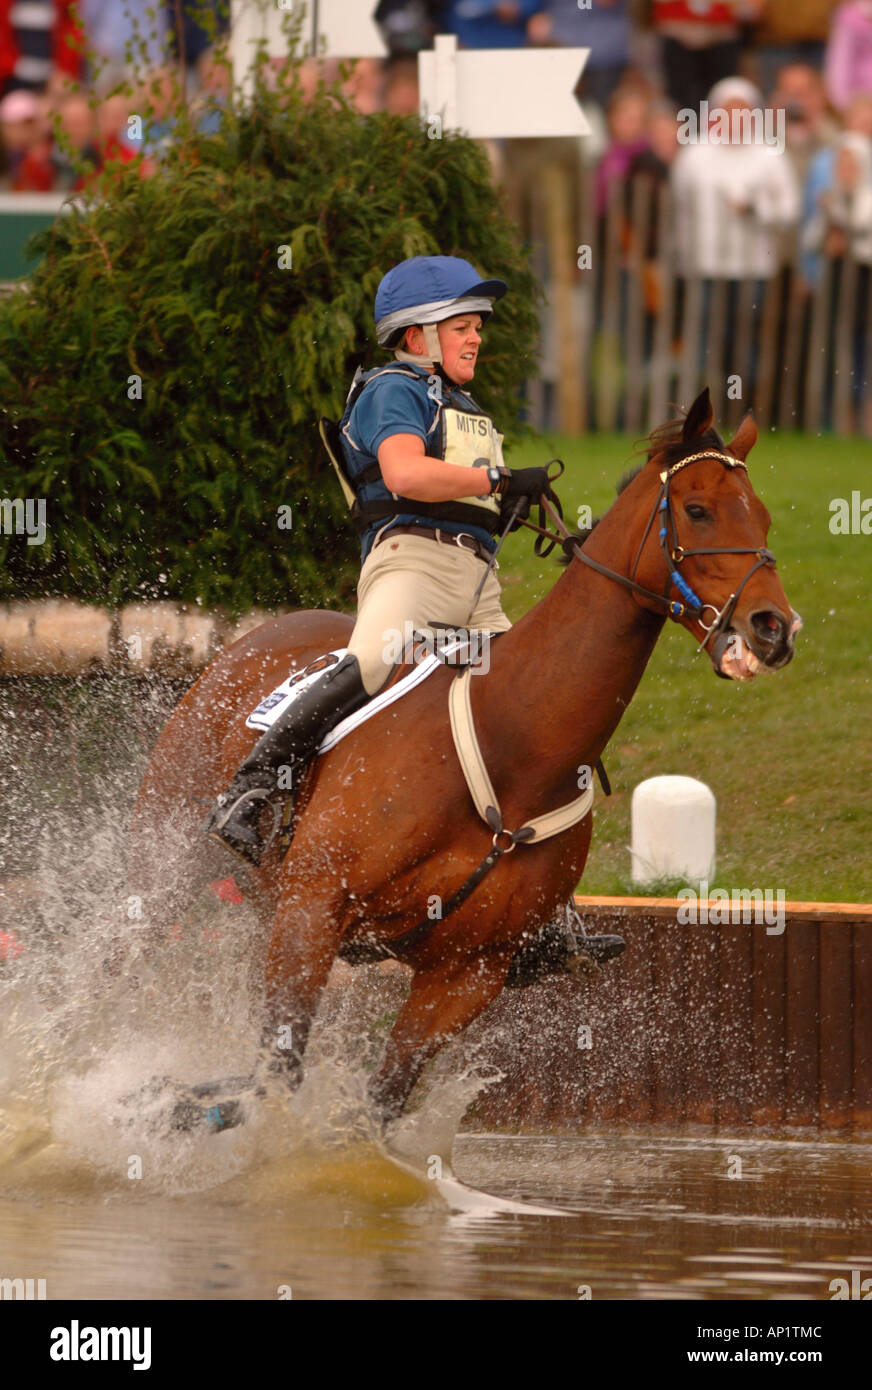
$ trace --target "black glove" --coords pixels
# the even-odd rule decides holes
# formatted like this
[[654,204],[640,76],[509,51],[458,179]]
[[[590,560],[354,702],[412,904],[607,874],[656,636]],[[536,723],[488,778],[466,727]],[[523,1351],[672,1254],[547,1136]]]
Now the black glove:
[[502,494],[504,499],[522,497],[534,502],[540,500],[543,495],[552,498],[552,492],[547,470],[543,467],[533,467],[524,469],[510,470],[508,482]]
[[531,497],[522,495],[513,497],[507,496],[502,496],[500,510],[500,529],[504,530],[514,512],[515,518],[511,527],[512,532],[519,530],[522,522],[528,518],[531,505]]

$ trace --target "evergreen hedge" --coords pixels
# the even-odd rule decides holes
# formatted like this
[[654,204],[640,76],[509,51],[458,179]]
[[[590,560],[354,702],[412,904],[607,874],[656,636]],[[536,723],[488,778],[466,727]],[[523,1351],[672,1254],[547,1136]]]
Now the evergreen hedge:
[[[352,600],[359,553],[337,484],[323,462],[316,427],[322,413],[338,418],[356,365],[389,360],[375,345],[372,311],[377,282],[391,265],[412,254],[457,254],[511,288],[486,331],[486,351],[473,390],[510,438],[519,431],[519,387],[531,372],[536,330],[536,284],[493,184],[484,148],[455,134],[432,140],[417,119],[357,115],[337,87],[304,100],[293,62],[273,91],[260,81],[245,104],[235,92],[218,134],[198,133],[180,110],[175,139],[157,174],[142,178],[138,164],[112,167],[90,195],[31,243],[42,258],[28,285],[0,305],[0,497],[46,498],[47,537],[43,546],[0,533],[0,597],[66,594],[108,603],[164,596],[239,611],[253,604],[341,605]],[[279,508],[291,506],[291,530],[279,529]],[[279,269],[280,247],[291,247],[292,269]]]

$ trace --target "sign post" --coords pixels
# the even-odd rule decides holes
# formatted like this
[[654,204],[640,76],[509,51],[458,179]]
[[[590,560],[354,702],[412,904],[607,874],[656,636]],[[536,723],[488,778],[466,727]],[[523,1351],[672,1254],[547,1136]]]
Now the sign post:
[[311,40],[308,46],[309,53],[331,57],[385,57],[387,51],[373,16],[377,0],[231,0],[231,28],[230,49],[234,80],[246,90],[250,89],[250,70],[257,44],[264,40],[269,57],[281,57],[287,54],[287,43],[281,23],[289,17],[311,21]]
[[573,93],[591,50],[586,48],[459,50],[454,35],[437,35],[433,51],[423,51],[418,54],[421,113],[425,120],[441,117],[444,129],[458,130],[476,138],[522,138],[583,136],[590,133],[590,127]]
[[[420,115],[432,139],[452,130],[480,139],[580,138],[590,134],[590,127],[574,94],[591,49],[585,48],[459,49],[454,35],[436,35],[433,50],[418,53]],[[373,17],[377,0],[232,0],[231,50],[234,80],[250,93],[256,45],[263,42],[269,57],[286,57],[288,43],[281,22],[289,16],[311,26],[310,54],[332,57],[384,57],[387,51]],[[573,302],[574,268],[569,259],[575,240],[566,227],[571,202],[566,173],[547,167],[541,182],[547,209],[550,279],[562,368],[558,392],[563,428],[576,433],[582,426],[579,334]]]

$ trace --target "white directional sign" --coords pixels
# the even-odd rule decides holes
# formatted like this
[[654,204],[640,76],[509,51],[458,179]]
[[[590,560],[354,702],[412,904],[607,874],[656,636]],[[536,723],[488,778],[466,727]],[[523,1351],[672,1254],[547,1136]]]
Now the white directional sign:
[[[588,48],[527,48],[492,50],[458,50],[455,36],[438,35],[433,51],[422,51],[418,58],[422,116],[428,121],[441,116],[443,128],[463,131],[477,138],[584,136],[591,130],[573,94],[590,52]],[[265,42],[269,57],[285,55],[288,44],[281,23],[289,15],[302,18],[301,38],[304,51],[311,52],[316,31],[318,38],[316,51],[344,58],[385,56],[386,49],[373,16],[378,0],[232,0],[231,50],[235,80],[244,84],[259,42]]]
[[266,40],[266,52],[273,58],[287,53],[287,43],[281,23],[289,17],[302,17],[301,40],[306,52],[312,52],[312,42],[316,29],[318,38],[316,51],[334,57],[383,57],[388,52],[372,16],[379,0],[232,0],[231,52],[235,80],[240,81],[250,66],[258,41]]
[[590,128],[573,94],[590,51],[586,48],[458,50],[455,36],[436,36],[434,51],[422,51],[418,59],[422,117],[428,120],[441,115],[444,128],[458,130],[479,138],[578,136],[590,134]]

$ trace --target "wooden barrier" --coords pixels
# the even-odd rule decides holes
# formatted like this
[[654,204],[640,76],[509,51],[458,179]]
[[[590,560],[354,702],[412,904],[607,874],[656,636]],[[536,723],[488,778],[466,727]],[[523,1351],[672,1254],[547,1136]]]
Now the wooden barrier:
[[504,992],[487,1016],[488,1057],[506,1076],[477,1102],[477,1120],[487,1126],[574,1130],[589,1125],[702,1125],[728,1131],[756,1128],[844,1133],[872,1132],[872,905],[786,902],[783,933],[749,922],[699,926],[678,921],[678,899],[576,898],[587,931],[617,931],[627,939],[626,953],[585,983],[553,978],[527,991],[522,999]]
[[0,677],[43,676],[92,676],[111,672],[132,677],[147,672],[172,676],[194,676],[204,669],[220,650],[265,621],[272,613],[255,608],[233,623],[222,614],[186,604],[167,601],[133,603],[116,610],[104,609],[72,599],[45,599],[0,603]]

